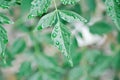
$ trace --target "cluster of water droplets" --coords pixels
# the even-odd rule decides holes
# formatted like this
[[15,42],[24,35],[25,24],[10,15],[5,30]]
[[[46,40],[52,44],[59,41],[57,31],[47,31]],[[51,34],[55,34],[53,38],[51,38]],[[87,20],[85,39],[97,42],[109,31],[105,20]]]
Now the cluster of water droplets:
[[36,16],[40,16],[44,13],[47,12],[48,9],[51,3],[51,0],[32,0],[34,1],[30,4],[32,4],[29,16],[28,17],[28,18],[32,18]]
[[61,0],[62,3],[66,5],[67,4],[75,4],[76,2],[76,0]]
[[119,28],[120,24],[120,1],[118,0],[106,0],[105,5],[106,3],[107,11],[108,15],[110,16],[112,20],[120,30],[120,26]]

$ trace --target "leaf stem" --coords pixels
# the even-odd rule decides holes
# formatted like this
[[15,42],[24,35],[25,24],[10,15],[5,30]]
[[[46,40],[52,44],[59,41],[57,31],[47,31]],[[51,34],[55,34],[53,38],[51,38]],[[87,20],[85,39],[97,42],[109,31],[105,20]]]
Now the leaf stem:
[[56,2],[57,1],[53,0],[56,11],[58,11],[57,7]]

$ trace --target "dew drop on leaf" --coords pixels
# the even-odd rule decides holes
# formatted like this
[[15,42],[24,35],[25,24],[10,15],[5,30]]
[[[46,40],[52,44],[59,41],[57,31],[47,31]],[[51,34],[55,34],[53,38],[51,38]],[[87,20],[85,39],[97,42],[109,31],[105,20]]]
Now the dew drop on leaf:
[[52,36],[54,38],[58,35],[55,33],[53,33]]
[[56,45],[59,45],[59,42],[57,40]]
[[38,30],[42,30],[42,26],[40,26],[36,29]]

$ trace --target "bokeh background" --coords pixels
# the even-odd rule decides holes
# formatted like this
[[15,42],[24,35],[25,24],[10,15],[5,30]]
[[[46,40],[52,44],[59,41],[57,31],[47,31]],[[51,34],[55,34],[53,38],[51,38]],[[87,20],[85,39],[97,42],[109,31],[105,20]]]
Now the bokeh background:
[[[34,0],[19,0],[19,3],[12,6],[8,9],[4,9],[0,8],[0,12],[4,13],[5,14],[14,21],[14,24],[10,25],[4,25],[4,28],[7,30],[9,42],[8,42],[6,51],[7,59],[7,64],[0,64],[0,80],[120,80],[120,33],[116,28],[115,24],[112,21],[107,15],[105,4],[105,0],[80,0],[80,2],[74,5],[64,5],[58,0],[56,0],[58,9],[62,9],[71,10],[79,14],[88,20],[88,23],[84,24],[80,22],[74,22],[70,24],[64,22],[69,28],[72,34],[71,41],[71,56],[73,60],[74,65],[72,68],[67,61],[61,53],[56,47],[55,48],[51,39],[51,32],[53,28],[54,27],[50,27],[40,31],[36,32],[33,31],[41,17],[37,17],[32,19],[28,19],[28,15],[30,10],[31,2]],[[55,9],[53,4],[52,4],[47,13],[46,12],[43,16],[48,13],[54,10]]]

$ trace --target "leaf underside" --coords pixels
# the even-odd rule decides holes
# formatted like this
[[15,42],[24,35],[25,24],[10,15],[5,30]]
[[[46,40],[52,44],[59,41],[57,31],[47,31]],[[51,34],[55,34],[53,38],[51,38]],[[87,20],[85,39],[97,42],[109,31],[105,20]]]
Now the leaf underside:
[[115,24],[120,31],[120,0],[106,0],[105,5],[106,3],[107,12],[108,14],[112,19]]

